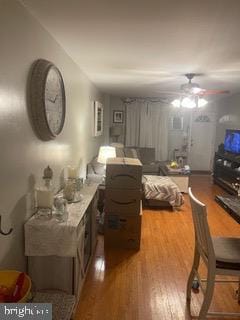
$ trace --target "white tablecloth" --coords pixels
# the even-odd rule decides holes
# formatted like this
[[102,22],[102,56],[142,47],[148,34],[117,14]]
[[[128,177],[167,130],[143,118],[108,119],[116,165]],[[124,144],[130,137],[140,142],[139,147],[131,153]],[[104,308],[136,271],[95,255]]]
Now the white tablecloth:
[[35,215],[30,218],[25,225],[25,256],[45,256],[54,255],[68,257],[73,257],[77,256],[77,248],[84,229],[81,225],[81,221],[97,190],[98,184],[93,183],[92,185],[86,186],[80,191],[83,196],[83,200],[77,203],[68,204],[67,209],[69,214],[67,222],[59,222],[53,218],[50,220],[39,220]]

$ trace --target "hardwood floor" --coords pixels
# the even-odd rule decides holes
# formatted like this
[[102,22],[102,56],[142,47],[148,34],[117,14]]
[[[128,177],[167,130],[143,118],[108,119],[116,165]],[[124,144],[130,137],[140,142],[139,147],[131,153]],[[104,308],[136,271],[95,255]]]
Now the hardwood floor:
[[[141,248],[140,252],[120,251],[104,252],[103,238],[99,237],[96,253],[88,274],[74,320],[177,320],[190,319],[185,309],[186,289],[187,278],[192,264],[194,241],[193,227],[188,196],[185,194],[185,203],[179,213],[165,210],[144,210],[143,215]],[[190,183],[193,191],[200,200],[207,204],[209,222],[212,234],[224,236],[240,236],[240,225],[236,222],[213,200],[215,195],[224,193],[222,189],[212,184],[210,176],[192,176]],[[227,284],[217,284],[211,309],[223,310],[233,312],[240,312],[240,307],[234,296],[237,285]],[[194,294],[192,312],[197,313],[202,297],[200,293]]]

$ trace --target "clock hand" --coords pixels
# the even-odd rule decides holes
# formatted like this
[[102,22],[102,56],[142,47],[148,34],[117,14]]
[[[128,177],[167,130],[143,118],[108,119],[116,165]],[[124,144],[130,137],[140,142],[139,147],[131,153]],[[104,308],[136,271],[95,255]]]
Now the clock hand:
[[58,93],[55,97],[54,102],[55,102],[58,96]]
[[56,100],[58,96],[58,94],[57,94],[54,99],[47,97],[49,98],[47,98],[50,102],[55,103]]

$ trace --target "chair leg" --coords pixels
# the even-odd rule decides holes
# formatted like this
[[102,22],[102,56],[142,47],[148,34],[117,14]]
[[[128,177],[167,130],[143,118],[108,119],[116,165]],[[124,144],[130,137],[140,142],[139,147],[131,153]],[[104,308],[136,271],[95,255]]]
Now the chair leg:
[[195,247],[194,256],[194,258],[192,268],[190,273],[189,276],[187,284],[187,300],[190,304],[191,297],[191,294],[192,286],[195,275],[195,270],[198,270],[200,260],[200,256],[198,251]]
[[206,291],[204,295],[204,299],[199,313],[199,317],[198,318],[202,320],[207,318],[206,317],[212,300],[214,290],[215,280],[215,268],[213,268],[209,267],[208,269],[207,284]]
[[240,303],[240,278],[239,276],[238,289],[238,303]]

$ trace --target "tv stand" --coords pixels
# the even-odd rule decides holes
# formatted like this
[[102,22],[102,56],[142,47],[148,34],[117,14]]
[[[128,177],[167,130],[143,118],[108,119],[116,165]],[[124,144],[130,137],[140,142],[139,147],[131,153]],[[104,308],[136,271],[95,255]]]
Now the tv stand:
[[214,162],[213,179],[215,183],[219,185],[223,188],[229,193],[233,195],[237,195],[238,186],[237,186],[240,182],[240,155],[236,155],[226,152],[217,152],[215,153]]
[[216,202],[220,204],[239,224],[240,222],[240,197],[234,196],[216,196],[215,198]]

